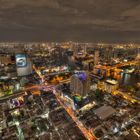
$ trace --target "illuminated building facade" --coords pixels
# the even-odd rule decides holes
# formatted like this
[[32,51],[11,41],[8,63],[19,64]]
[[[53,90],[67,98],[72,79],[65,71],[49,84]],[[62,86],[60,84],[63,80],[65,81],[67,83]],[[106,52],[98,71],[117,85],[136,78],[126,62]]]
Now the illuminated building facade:
[[71,90],[74,94],[78,94],[82,96],[85,96],[89,94],[90,90],[90,79],[88,73],[84,72],[82,72],[74,74],[71,78],[70,88]]
[[16,54],[16,60],[17,72],[18,76],[24,76],[32,74],[33,70],[32,69],[32,63],[29,57],[24,54]]
[[94,65],[97,65],[99,61],[99,51],[95,51],[94,56]]

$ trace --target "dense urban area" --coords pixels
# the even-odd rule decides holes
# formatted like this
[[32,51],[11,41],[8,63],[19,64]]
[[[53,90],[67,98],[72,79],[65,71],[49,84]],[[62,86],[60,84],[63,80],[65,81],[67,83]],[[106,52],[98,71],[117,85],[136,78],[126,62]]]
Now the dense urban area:
[[140,140],[140,44],[126,44],[78,43],[69,41],[71,42],[57,43],[52,42],[50,43],[0,43],[0,140]]

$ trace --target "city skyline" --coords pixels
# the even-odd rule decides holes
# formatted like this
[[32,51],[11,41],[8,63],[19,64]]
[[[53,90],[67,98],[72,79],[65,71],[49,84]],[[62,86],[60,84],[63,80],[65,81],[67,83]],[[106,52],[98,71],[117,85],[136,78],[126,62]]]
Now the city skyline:
[[128,44],[124,45],[119,45],[80,43],[66,42],[68,43],[0,43],[0,105],[1,109],[0,114],[0,139],[5,140],[44,140],[96,140],[139,140],[140,136],[140,56],[139,45]]
[[11,0],[0,0],[0,109],[0,140],[140,140],[140,0]]

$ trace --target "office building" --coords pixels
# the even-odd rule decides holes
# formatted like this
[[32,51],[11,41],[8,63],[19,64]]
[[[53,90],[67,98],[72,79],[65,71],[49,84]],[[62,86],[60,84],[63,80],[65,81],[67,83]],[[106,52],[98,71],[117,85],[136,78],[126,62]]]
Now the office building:
[[82,96],[85,96],[89,94],[90,90],[90,78],[87,72],[80,72],[75,74],[71,77],[70,90],[71,88],[71,90],[74,94],[78,94]]
[[94,65],[97,65],[99,61],[99,51],[95,51],[94,56]]
[[26,76],[32,74],[33,70],[32,65],[32,63],[30,59],[27,55],[23,54],[16,54],[16,60],[17,74],[19,76]]

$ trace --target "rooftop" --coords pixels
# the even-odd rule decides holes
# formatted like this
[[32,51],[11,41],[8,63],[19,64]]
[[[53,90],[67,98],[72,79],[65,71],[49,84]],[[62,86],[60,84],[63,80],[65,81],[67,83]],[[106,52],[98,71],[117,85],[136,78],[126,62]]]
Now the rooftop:
[[115,109],[110,106],[103,106],[99,108],[94,111],[97,116],[101,119],[104,120],[116,112]]

